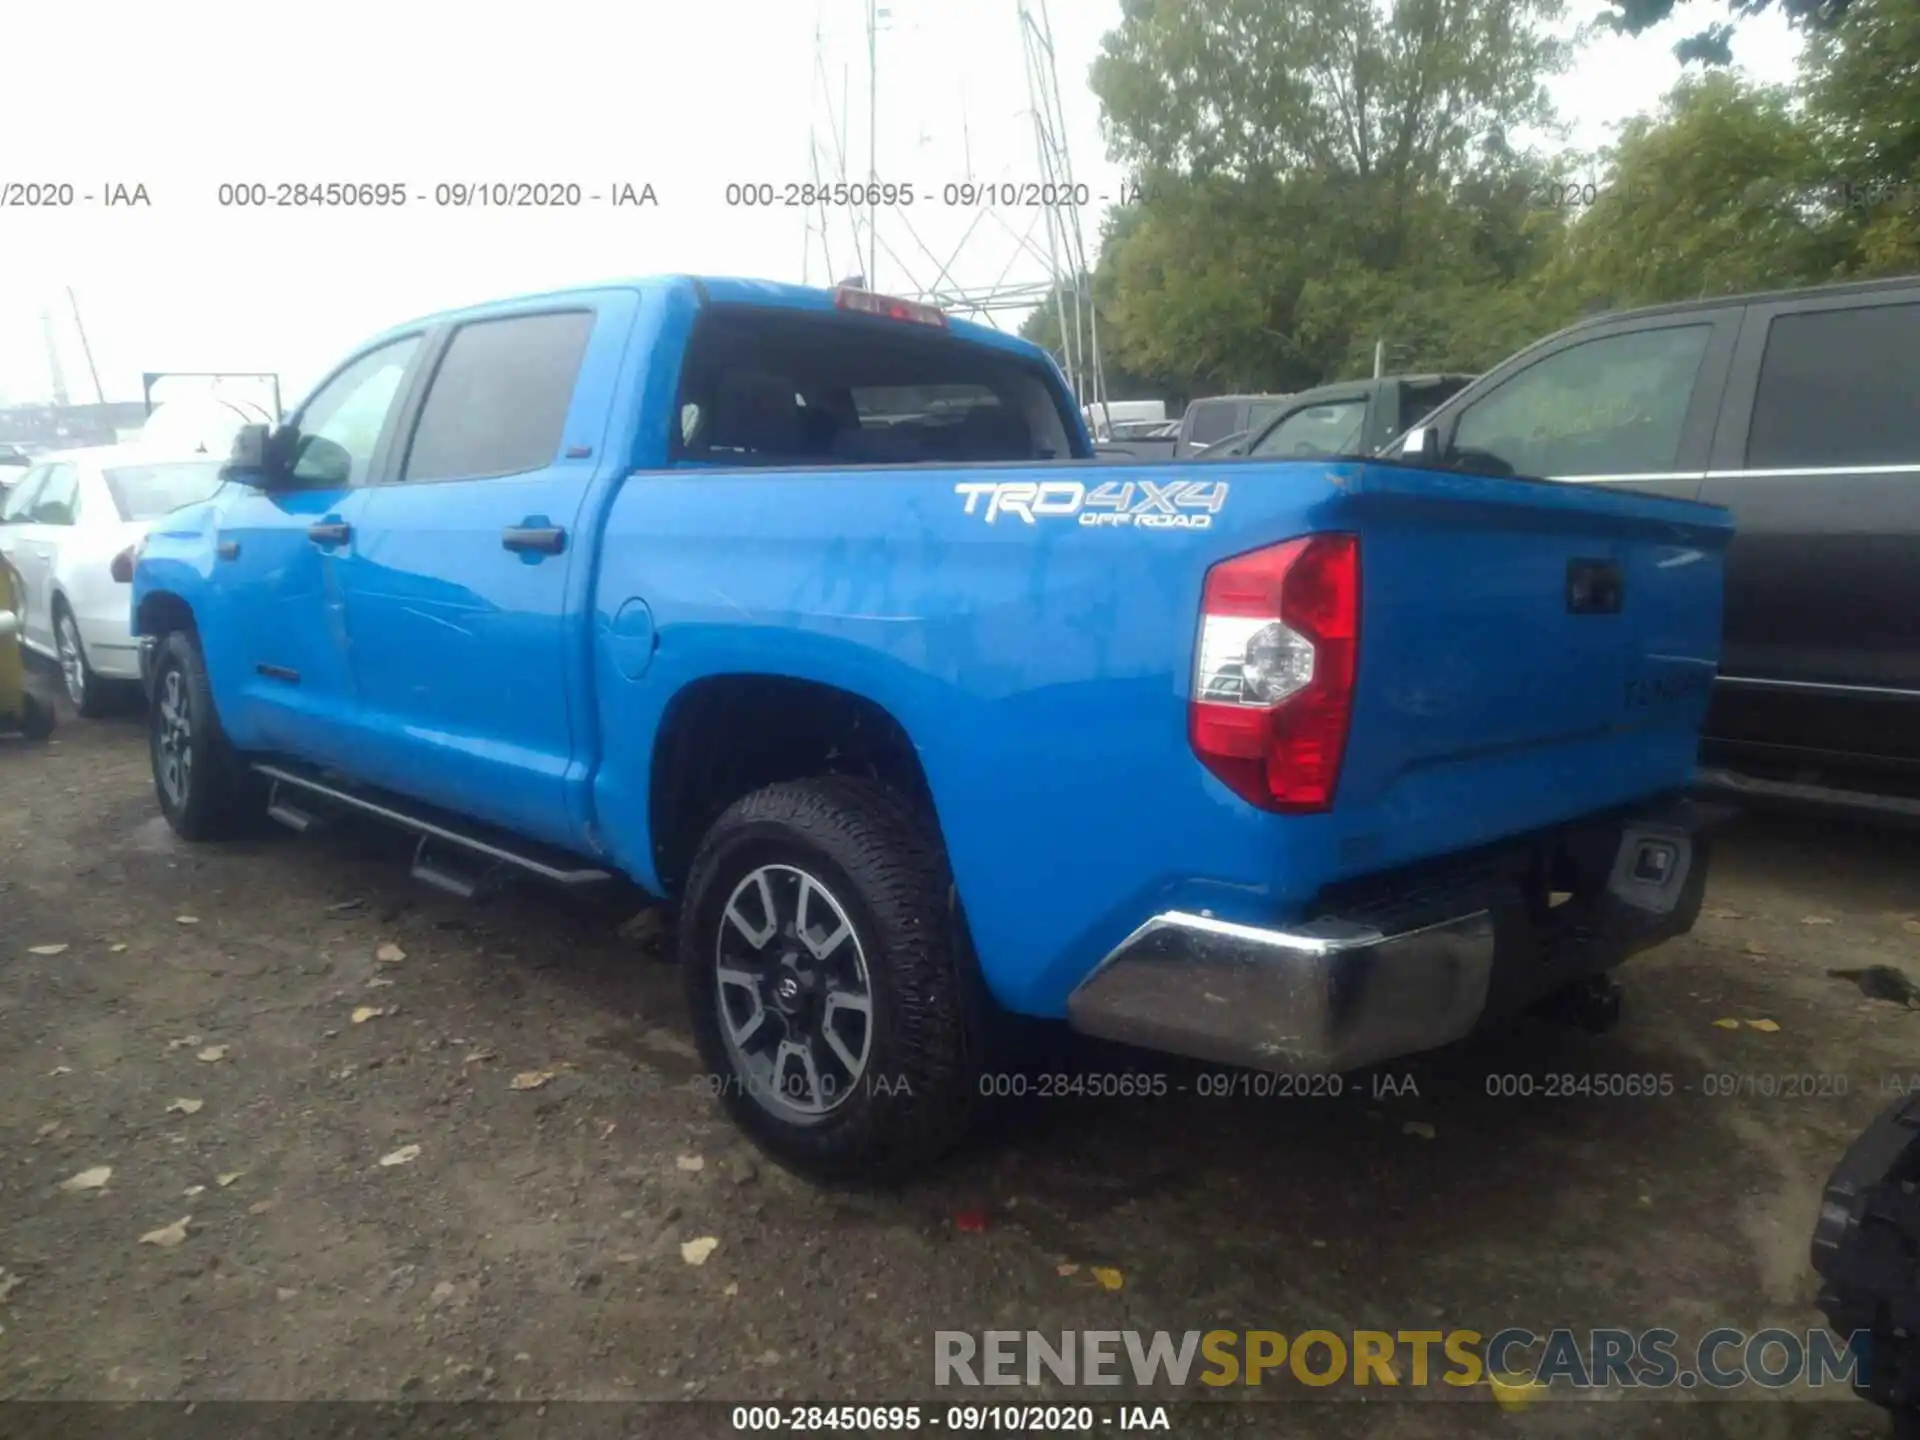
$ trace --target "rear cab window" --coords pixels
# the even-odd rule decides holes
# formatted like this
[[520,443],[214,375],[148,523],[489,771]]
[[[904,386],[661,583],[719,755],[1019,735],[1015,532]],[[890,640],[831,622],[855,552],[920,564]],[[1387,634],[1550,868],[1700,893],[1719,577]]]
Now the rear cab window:
[[683,365],[671,459],[683,465],[784,466],[1046,461],[1074,455],[1074,437],[1063,412],[1064,397],[1042,366],[955,336],[944,329],[861,315],[723,305],[706,310],[692,331]]

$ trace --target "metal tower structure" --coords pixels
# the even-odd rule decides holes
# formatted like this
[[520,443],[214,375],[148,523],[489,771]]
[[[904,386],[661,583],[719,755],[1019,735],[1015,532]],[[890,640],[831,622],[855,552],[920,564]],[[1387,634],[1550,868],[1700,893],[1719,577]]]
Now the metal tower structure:
[[55,327],[51,311],[43,307],[40,313],[40,318],[53,400],[55,406],[66,406],[69,402],[69,395]]
[[[1011,180],[1054,187],[1051,193],[1073,195],[1076,185],[1047,0],[1013,0],[1012,10],[1023,59],[1032,160],[1010,153],[977,154],[964,94],[957,117],[926,115],[924,94],[918,112],[882,124],[881,37],[895,28],[893,10],[872,0],[859,0],[864,9],[865,115],[856,116],[854,67],[829,63],[826,28],[816,23],[813,86],[814,121],[809,133],[808,173],[815,186],[895,180],[915,182],[921,206],[815,207],[807,219],[801,278],[808,283],[837,283],[856,278],[865,286],[937,305],[950,313],[991,324],[1020,323],[1037,308],[1051,309],[1056,323],[1055,355],[1082,405],[1107,399],[1091,290],[1092,262],[1085,240],[1080,206],[1059,203],[1003,210],[988,204],[950,213],[966,221],[956,234],[934,235],[939,225],[926,213],[947,175],[915,174],[912,159],[879,153],[883,136],[896,144],[904,132],[928,142],[927,125],[958,118],[965,175],[972,176],[976,159]],[[849,130],[863,118],[867,153],[859,157],[849,142]]]

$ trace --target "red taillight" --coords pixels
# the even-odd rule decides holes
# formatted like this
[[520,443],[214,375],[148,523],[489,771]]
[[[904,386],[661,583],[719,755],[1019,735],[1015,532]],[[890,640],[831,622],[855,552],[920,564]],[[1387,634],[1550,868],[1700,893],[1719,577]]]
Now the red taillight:
[[114,556],[110,564],[111,579],[119,583],[131,583],[138,546],[130,546]]
[[948,316],[935,306],[842,286],[834,292],[836,308],[875,315],[887,318],[940,327],[948,326]]
[[1326,810],[1332,805],[1347,737],[1357,664],[1360,577],[1358,537],[1350,534],[1322,534],[1293,540],[1216,564],[1207,574],[1189,714],[1190,743],[1201,762],[1240,796],[1265,809],[1294,812]]

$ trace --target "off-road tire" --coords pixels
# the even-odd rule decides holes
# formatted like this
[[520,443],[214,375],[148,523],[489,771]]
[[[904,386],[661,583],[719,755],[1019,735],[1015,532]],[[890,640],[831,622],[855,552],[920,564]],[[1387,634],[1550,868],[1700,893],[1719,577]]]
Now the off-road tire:
[[[173,631],[159,640],[152,663],[152,691],[148,713],[149,747],[156,797],[172,830],[189,842],[215,841],[249,833],[264,811],[264,786],[247,769],[221,730],[197,637],[186,631]],[[165,748],[178,733],[169,711],[184,703],[189,729],[177,740],[192,757],[181,793],[176,795],[167,781]]]
[[[876,1183],[897,1179],[934,1161],[964,1136],[977,1106],[977,1067],[968,979],[973,967],[936,824],[892,790],[872,780],[823,777],[773,785],[734,803],[709,829],[692,864],[681,913],[679,950],[697,1044],[722,1103],[735,1123],[772,1159],[814,1180]],[[765,866],[790,867],[807,875],[839,904],[863,954],[871,997],[865,1074],[829,1112],[802,1123],[779,1115],[749,1092],[752,1084],[724,1036],[718,972],[726,908],[737,887]]]

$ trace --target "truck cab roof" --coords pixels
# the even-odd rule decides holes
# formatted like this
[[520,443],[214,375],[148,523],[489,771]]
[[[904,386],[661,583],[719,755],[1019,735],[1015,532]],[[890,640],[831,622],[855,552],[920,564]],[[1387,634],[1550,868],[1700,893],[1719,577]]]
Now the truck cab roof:
[[[703,277],[684,273],[639,277],[629,277],[487,300],[476,304],[423,315],[380,333],[370,344],[429,326],[459,324],[521,309],[543,302],[561,302],[611,290],[649,291],[678,285],[689,287],[706,304],[832,313],[838,306],[838,289],[733,277]],[[946,316],[943,327],[957,339],[1051,365],[1052,359],[1042,347],[1015,335],[975,322]]]
[[1815,294],[1837,298],[1854,295],[1867,295],[1910,288],[1920,279],[1920,275],[1908,275],[1706,297],[1637,307],[1599,311],[1584,317],[1554,334],[1631,319],[1700,312],[1726,307],[1769,303]]

